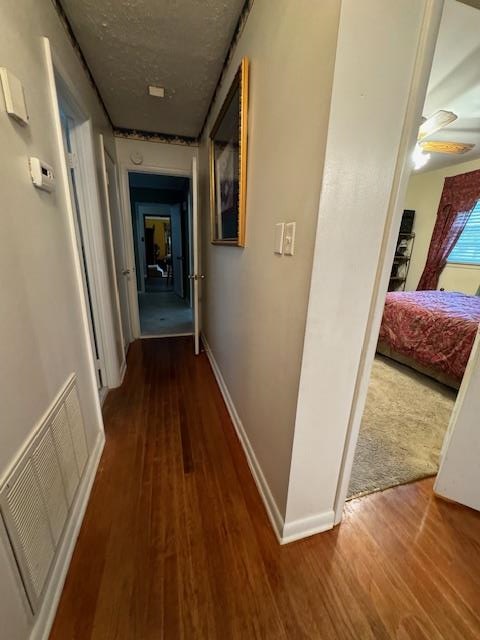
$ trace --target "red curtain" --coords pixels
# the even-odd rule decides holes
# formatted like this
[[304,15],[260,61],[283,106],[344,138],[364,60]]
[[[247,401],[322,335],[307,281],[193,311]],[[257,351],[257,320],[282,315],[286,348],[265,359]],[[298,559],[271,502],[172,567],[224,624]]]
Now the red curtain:
[[439,278],[449,256],[464,228],[476,203],[480,198],[480,169],[455,176],[446,178],[438,210],[436,223],[433,232],[425,267],[416,290],[433,290],[437,288]]

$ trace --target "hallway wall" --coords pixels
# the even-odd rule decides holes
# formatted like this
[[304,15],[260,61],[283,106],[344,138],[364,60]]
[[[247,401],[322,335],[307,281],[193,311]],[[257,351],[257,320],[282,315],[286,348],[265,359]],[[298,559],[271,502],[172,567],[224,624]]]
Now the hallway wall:
[[[340,4],[339,0],[327,0],[321,3],[256,0],[238,43],[205,130],[210,130],[242,57],[250,58],[250,89],[247,196],[246,248],[210,245],[208,161],[206,136],[200,143],[200,212],[202,220],[203,260],[202,270],[206,277],[202,284],[203,330],[257,461],[281,518],[285,512],[286,499],[313,250],[330,102]],[[281,257],[273,253],[274,225],[282,221],[297,221],[295,257]]]
[[[69,375],[73,372],[77,374],[81,405],[91,453],[103,429],[98,410],[98,399],[93,387],[88,356],[89,346],[81,319],[80,292],[75,274],[73,249],[70,239],[51,104],[42,36],[48,36],[64,68],[70,76],[84,110],[91,115],[96,142],[101,131],[110,154],[115,155],[112,131],[91,85],[51,1],[2,2],[0,26],[0,64],[16,75],[24,86],[30,121],[27,127],[21,126],[6,115],[3,94],[0,89],[0,181],[2,225],[0,236],[0,288],[2,295],[0,314],[0,330],[2,338],[0,365],[0,482]],[[0,597],[1,636],[6,631],[9,640],[24,640],[30,636],[32,622],[27,615],[13,574],[6,564],[10,556],[4,537],[0,535],[0,594],[8,593],[8,598]],[[50,194],[34,188],[29,175],[28,156],[37,156],[53,166],[57,180],[56,191]],[[97,155],[97,174],[100,169],[100,144],[95,147]]]

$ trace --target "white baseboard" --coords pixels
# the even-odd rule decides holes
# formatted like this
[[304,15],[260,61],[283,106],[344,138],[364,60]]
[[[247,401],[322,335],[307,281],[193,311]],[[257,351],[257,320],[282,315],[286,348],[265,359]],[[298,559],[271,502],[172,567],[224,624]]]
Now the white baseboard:
[[205,337],[203,332],[201,338],[205,348],[205,351],[218,384],[237,434],[243,448],[250,469],[265,506],[268,516],[279,542],[282,543],[283,518],[272,495],[265,477],[235,407],[219,367],[216,361]]
[[49,585],[45,594],[41,608],[31,632],[29,640],[48,640],[55,616],[75,546],[86,509],[105,441],[105,436],[103,431],[99,433],[75,501],[74,510],[70,518],[65,531],[62,545],[58,552],[58,556],[49,581]]
[[127,369],[127,365],[126,354],[120,372],[120,387],[123,383],[124,379]]
[[234,426],[244,451],[250,469],[267,512],[270,521],[280,544],[286,544],[331,529],[334,525],[334,514],[333,510],[288,523],[285,522],[271,493],[270,489],[236,409],[222,374],[203,332],[201,338],[204,345],[205,351],[218,384]]
[[192,332],[185,332],[183,333],[160,334],[148,334],[142,335],[141,334],[140,339],[145,340],[151,339],[166,338],[185,337],[192,336],[195,334]]
[[334,510],[328,511],[294,521],[285,523],[283,530],[282,544],[288,543],[326,531],[333,528],[334,524]]
[[109,388],[107,387],[102,387],[99,391],[99,395],[100,405],[103,409],[103,406],[106,400],[107,396],[109,392]]

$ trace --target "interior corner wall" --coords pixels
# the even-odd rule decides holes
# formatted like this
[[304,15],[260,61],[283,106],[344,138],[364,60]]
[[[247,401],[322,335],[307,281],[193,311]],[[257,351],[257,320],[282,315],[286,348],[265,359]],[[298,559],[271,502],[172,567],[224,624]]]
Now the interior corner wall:
[[[405,204],[405,208],[416,210],[414,226],[415,240],[406,285],[406,290],[415,290],[417,286],[425,265],[436,218],[445,178],[463,173],[480,169],[480,158],[466,162],[456,164],[436,170],[412,174],[408,187]],[[447,264],[439,280],[438,289],[443,288],[450,290],[459,291],[469,294],[475,294],[480,284],[480,266],[472,265]]]
[[[237,413],[250,448],[281,518],[285,510],[312,259],[331,93],[340,4],[339,0],[312,2],[308,0],[255,0],[211,113],[200,149],[200,209],[203,245],[202,258],[202,330]],[[206,139],[243,56],[248,56],[250,63],[246,228],[246,248],[210,244],[208,155]],[[275,223],[296,221],[295,255],[290,257],[273,254]]]
[[[70,236],[49,87],[43,36],[47,36],[75,86],[85,108],[92,119],[94,134],[103,133],[106,146],[114,157],[115,152],[112,132],[92,87],[52,3],[48,1],[2,2],[0,26],[0,64],[16,75],[23,84],[30,118],[28,126],[22,127],[6,114],[3,93],[0,88],[0,171],[1,214],[0,253],[0,288],[2,299],[0,314],[1,353],[0,364],[0,482],[70,374],[76,372],[82,411],[85,423],[90,452],[103,431],[89,360],[90,347],[81,315],[81,294],[75,272],[74,251]],[[17,584],[4,564],[10,555],[1,537],[0,542],[0,594],[8,592],[8,598],[0,597],[1,636],[8,629],[8,640],[26,640],[32,623],[21,615],[23,604]],[[56,191],[49,193],[33,188],[27,159],[35,155],[53,166],[57,179]],[[101,169],[99,143],[95,147],[98,173]]]

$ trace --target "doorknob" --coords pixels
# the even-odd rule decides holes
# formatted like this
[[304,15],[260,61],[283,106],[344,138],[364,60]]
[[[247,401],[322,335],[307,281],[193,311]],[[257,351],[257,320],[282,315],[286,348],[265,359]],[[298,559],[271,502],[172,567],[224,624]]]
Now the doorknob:
[[189,274],[188,277],[188,279],[194,280],[205,279],[205,275],[201,274],[193,274],[195,275]]
[[130,270],[128,269],[126,269],[122,271],[122,275],[128,275],[130,274]]

